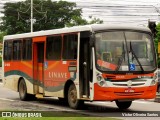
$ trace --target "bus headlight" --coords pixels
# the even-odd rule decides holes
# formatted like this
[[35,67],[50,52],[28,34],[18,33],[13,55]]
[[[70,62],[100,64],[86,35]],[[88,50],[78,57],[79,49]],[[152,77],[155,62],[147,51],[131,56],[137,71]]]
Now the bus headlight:
[[153,79],[151,82],[151,86],[155,85],[156,83],[156,79]]
[[99,86],[104,87],[107,85],[105,80],[102,76],[101,74],[97,74],[97,82]]
[[102,79],[102,77],[101,76],[97,76],[97,81],[101,81]]
[[152,86],[156,84],[158,80],[158,78],[157,80],[158,76],[156,72],[155,75],[153,78],[153,80],[152,80],[150,85]]
[[104,80],[100,80],[102,81],[98,81],[98,83],[101,87],[105,87],[106,85],[106,81]]
[[156,72],[155,75],[153,78],[155,81],[158,77],[157,73]]

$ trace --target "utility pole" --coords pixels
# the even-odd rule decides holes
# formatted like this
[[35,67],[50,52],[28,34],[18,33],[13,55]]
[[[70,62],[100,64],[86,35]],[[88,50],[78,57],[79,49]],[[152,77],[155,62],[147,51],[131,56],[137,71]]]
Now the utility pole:
[[33,32],[33,0],[31,0],[31,20],[30,18],[31,22],[31,32]]

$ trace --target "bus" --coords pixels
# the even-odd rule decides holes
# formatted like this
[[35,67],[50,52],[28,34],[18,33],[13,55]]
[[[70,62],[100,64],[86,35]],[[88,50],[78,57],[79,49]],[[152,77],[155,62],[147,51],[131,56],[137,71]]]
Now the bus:
[[13,35],[4,36],[3,51],[3,82],[4,86],[18,92],[21,100],[29,100],[35,98],[52,97],[56,97],[67,102],[71,108],[76,109],[83,107],[84,101],[114,101],[119,109],[125,109],[129,108],[134,100],[139,99],[152,99],[156,97],[157,81],[157,66],[155,49],[151,31],[145,27],[121,25],[115,25],[98,24],[94,25],[77,26],[68,28],[40,31],[36,32]]

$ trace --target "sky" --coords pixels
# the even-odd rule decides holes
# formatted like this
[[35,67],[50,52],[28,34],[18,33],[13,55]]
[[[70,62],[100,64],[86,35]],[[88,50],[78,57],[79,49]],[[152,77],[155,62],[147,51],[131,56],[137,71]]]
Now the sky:
[[[139,25],[145,26],[148,24],[148,20],[153,21],[160,22],[160,0],[65,0],[71,2],[76,2],[78,8],[82,8],[82,16],[87,19],[91,16],[94,17],[99,18],[104,21],[104,23],[108,24],[112,23],[113,24],[120,24],[125,23]],[[22,1],[24,0],[0,0],[0,11],[3,11],[3,4],[6,2],[11,2]],[[3,15],[1,14],[0,14],[1,17]],[[52,1],[56,1],[58,0],[54,0]]]

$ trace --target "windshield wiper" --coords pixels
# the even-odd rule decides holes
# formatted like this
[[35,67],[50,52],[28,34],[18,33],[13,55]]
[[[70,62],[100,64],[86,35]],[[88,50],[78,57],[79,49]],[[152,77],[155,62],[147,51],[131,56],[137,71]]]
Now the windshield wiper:
[[119,71],[119,69],[123,61],[125,53],[124,49],[121,56],[118,60],[118,65],[116,69],[116,71]]
[[138,58],[133,50],[131,40],[130,42],[130,52],[133,52],[131,53],[135,56],[134,57],[137,61],[143,73],[144,71],[144,70]]
[[123,61],[123,58],[125,61],[125,53],[124,42],[122,42],[123,51],[121,56],[119,57],[118,61],[118,65],[115,71],[119,71],[121,65]]

